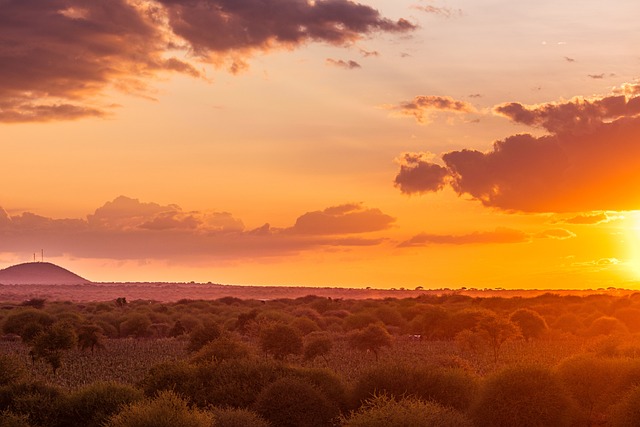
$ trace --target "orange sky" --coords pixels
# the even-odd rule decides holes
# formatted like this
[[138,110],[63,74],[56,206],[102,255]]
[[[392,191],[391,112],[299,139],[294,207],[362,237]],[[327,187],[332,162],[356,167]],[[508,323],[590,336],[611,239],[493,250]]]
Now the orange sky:
[[193,281],[221,283],[368,287],[587,288],[636,287],[640,277],[640,32],[640,3],[634,0],[558,2],[383,0],[352,2],[344,0],[200,0],[99,0],[87,3],[77,0],[8,0],[0,10],[0,142],[2,146],[0,208],[0,268],[30,260],[44,248],[45,258],[94,281]]

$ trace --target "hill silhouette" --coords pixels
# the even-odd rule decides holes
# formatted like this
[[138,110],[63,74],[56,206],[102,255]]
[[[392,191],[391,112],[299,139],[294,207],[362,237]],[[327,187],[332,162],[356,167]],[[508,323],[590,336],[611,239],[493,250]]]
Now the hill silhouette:
[[12,266],[5,269],[0,270],[0,283],[7,285],[13,284],[36,285],[50,285],[57,284],[64,285],[89,284],[92,282],[72,272],[54,264],[46,262],[30,262]]

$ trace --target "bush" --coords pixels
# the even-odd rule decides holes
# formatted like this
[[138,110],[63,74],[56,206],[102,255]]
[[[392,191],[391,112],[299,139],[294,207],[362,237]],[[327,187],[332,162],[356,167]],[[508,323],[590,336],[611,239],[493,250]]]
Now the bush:
[[214,417],[212,413],[194,408],[188,406],[187,402],[171,391],[160,392],[154,399],[146,399],[129,405],[120,412],[112,417],[105,423],[105,427],[210,427],[214,426]]
[[640,426],[640,386],[636,386],[617,404],[610,410],[609,425],[612,427],[633,427]]
[[119,328],[121,337],[133,337],[140,338],[145,337],[149,335],[149,328],[152,323],[150,319],[145,315],[138,313],[132,313],[120,324]]
[[523,337],[528,341],[533,338],[539,338],[548,328],[545,320],[538,312],[525,308],[517,310],[510,315],[510,320],[519,327]]
[[0,411],[8,410],[14,414],[19,415],[27,416],[30,424],[34,426],[56,426],[64,396],[59,388],[40,382],[20,382],[0,387]]
[[374,353],[376,361],[378,360],[378,356],[379,350],[383,347],[390,347],[392,343],[392,337],[384,327],[378,324],[370,324],[367,328],[353,331],[348,335],[348,339],[351,346],[356,349],[363,351],[370,351]]
[[330,353],[333,348],[333,341],[329,335],[329,334],[322,332],[314,332],[306,336],[304,341],[303,359],[306,361],[312,361],[319,357],[321,357],[326,363],[328,362],[326,356]]
[[303,348],[303,344],[301,336],[297,329],[284,324],[274,324],[263,329],[260,334],[260,347],[265,353],[270,354],[277,360],[283,360],[289,355],[296,355],[301,353]]
[[189,343],[186,349],[190,352],[195,352],[199,350],[209,343],[221,336],[221,330],[219,326],[215,323],[211,322],[207,322],[205,325],[201,325],[195,328],[191,333],[189,337]]
[[[55,320],[53,316],[43,311],[29,308],[30,309],[24,309],[12,314],[8,315],[3,324],[3,332],[6,334],[16,334],[21,336],[25,341],[29,341],[33,336],[37,335],[37,331],[34,331],[36,329],[41,330],[53,324]],[[31,330],[34,332],[28,335],[24,333]]]
[[142,382],[145,394],[151,395],[161,390],[173,390],[195,403],[202,408],[212,405],[225,407],[246,408],[252,405],[263,388],[280,378],[289,374],[291,369],[271,361],[258,361],[246,359],[226,360],[220,363],[213,364],[191,365],[184,363],[165,363],[153,367]]
[[16,382],[23,378],[26,372],[25,368],[23,364],[20,360],[13,356],[7,355],[0,355],[0,386],[11,384]]
[[486,379],[472,410],[472,417],[478,427],[486,427],[512,426],[527,427],[531,426],[542,427],[569,426],[574,404],[569,394],[558,378],[554,376],[550,369],[539,366],[518,365],[509,367],[493,374]]
[[431,401],[458,409],[465,410],[471,405],[478,387],[477,378],[461,369],[455,369],[431,367],[418,367],[399,364],[384,364],[373,368],[367,371],[358,378],[353,391],[354,399],[359,402],[364,402],[381,393],[386,394],[397,399],[404,397],[411,396],[427,401]]
[[339,408],[327,399],[325,395],[308,383],[299,379],[291,378],[282,378],[263,389],[254,405],[255,411],[276,427],[320,427],[332,425],[332,420],[339,415]]
[[392,426],[415,427],[473,427],[471,421],[458,411],[433,402],[425,402],[411,397],[398,400],[383,394],[374,397],[366,401],[363,406],[346,417],[341,417],[341,427],[387,427]]
[[20,415],[9,411],[5,411],[0,414],[0,427],[30,427],[28,421],[28,417],[25,415]]
[[140,400],[144,397],[142,391],[127,385],[110,382],[97,382],[69,394],[64,404],[62,420],[61,426],[71,427],[75,426],[79,427],[100,426],[111,416],[119,412],[123,406]]
[[209,409],[215,415],[215,427],[270,427],[269,423],[256,413],[247,409],[223,408],[214,408]]
[[245,344],[229,336],[221,336],[205,344],[191,359],[191,363],[198,363],[221,362],[230,359],[240,359],[249,357],[251,354],[251,349]]

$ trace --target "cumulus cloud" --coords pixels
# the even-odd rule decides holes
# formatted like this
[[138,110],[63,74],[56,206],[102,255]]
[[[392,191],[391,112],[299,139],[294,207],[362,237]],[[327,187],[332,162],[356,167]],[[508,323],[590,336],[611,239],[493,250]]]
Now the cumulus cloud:
[[121,196],[98,208],[85,219],[53,219],[27,212],[12,216],[0,208],[0,252],[31,252],[36,248],[44,248],[50,256],[69,255],[81,258],[128,259],[235,259],[292,255],[312,248],[369,246],[381,244],[384,240],[370,233],[387,229],[395,219],[376,209],[365,208],[360,204],[346,204],[303,214],[292,227],[275,228],[267,224],[246,232],[243,222],[227,212],[184,211],[175,204],[163,205]]
[[[494,143],[492,149],[486,152],[469,149],[452,151],[441,155],[443,167],[416,154],[402,166],[394,182],[406,194],[433,192],[448,184],[460,195],[467,195],[489,207],[529,212],[573,212],[623,210],[632,210],[640,208],[637,190],[640,186],[640,145],[637,140],[640,133],[640,97],[636,95],[639,84],[624,85],[620,90],[625,92],[592,99],[578,98],[564,102],[527,106],[517,103],[504,104],[496,107],[496,112],[515,122],[545,129],[549,134],[541,136],[526,134],[513,135]],[[423,171],[437,170],[437,178]]]
[[405,116],[414,117],[417,122],[423,124],[428,123],[430,114],[440,111],[454,113],[473,113],[477,111],[470,103],[463,101],[459,101],[447,96],[423,96],[416,96],[413,100],[402,102],[396,105],[385,106],[390,110],[395,111],[398,115]]
[[348,61],[332,59],[333,58],[327,58],[326,61],[327,64],[333,66],[349,69],[354,69],[361,68],[361,66],[358,62],[351,60]]
[[318,0],[314,2],[303,0],[251,0],[239,2],[234,0],[154,0],[144,1],[122,0],[96,0],[88,2],[79,0],[5,0],[0,10],[0,121],[9,123],[80,119],[87,117],[103,117],[111,111],[100,99],[107,89],[114,88],[128,92],[146,92],[148,81],[162,72],[175,72],[198,77],[203,76],[197,61],[228,65],[229,71],[236,73],[247,67],[247,58],[255,51],[265,52],[277,48],[290,49],[312,42],[320,42],[343,46],[376,32],[400,33],[413,30],[416,26],[403,19],[393,21],[382,16],[376,9],[347,0]]
[[354,233],[364,233],[388,229],[395,222],[395,218],[383,213],[378,209],[369,209],[365,208],[360,204],[346,204],[328,208],[321,211],[308,212],[297,218],[295,225],[287,230],[295,234],[328,235]]

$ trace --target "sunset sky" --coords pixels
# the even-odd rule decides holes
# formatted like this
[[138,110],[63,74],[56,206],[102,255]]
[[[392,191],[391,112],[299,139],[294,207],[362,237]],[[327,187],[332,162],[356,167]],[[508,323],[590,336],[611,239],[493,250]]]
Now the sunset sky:
[[33,260],[34,252],[93,281],[193,281],[231,284],[431,288],[563,288],[640,287],[640,4],[637,0],[531,1],[495,0],[92,0],[0,0],[0,268]]

